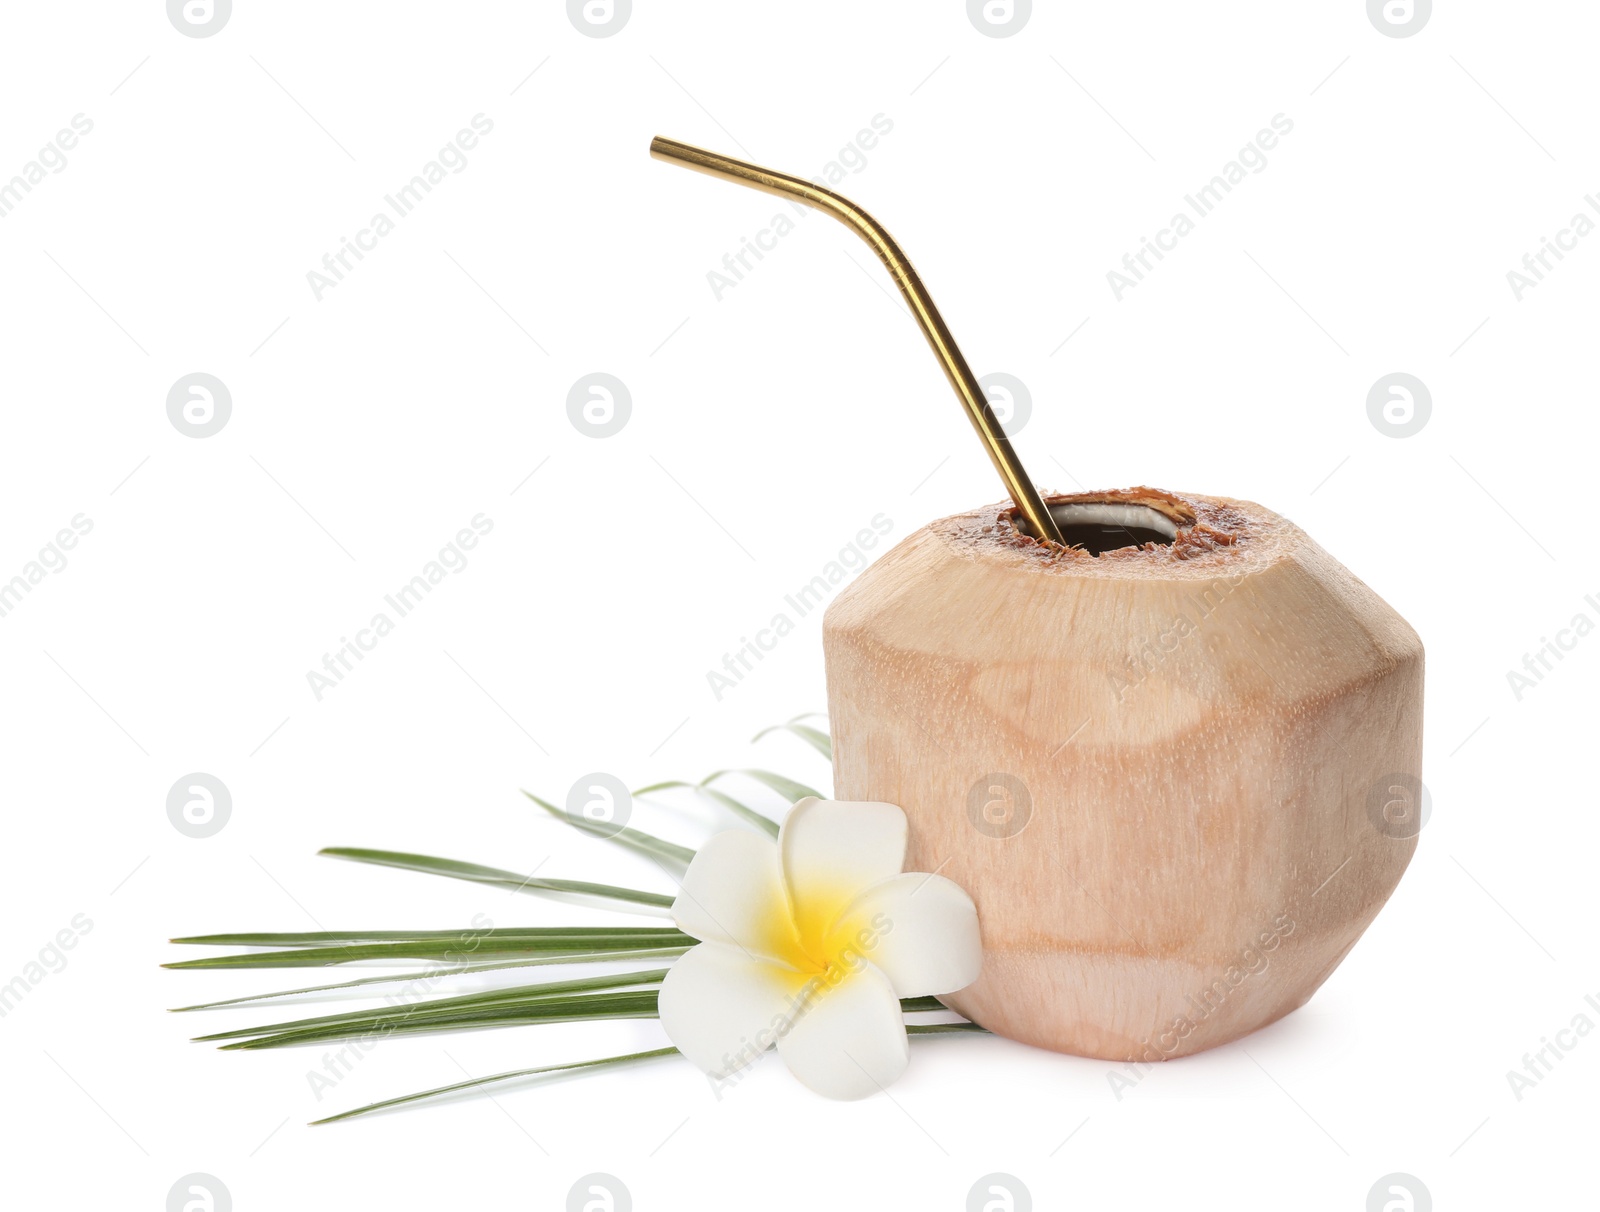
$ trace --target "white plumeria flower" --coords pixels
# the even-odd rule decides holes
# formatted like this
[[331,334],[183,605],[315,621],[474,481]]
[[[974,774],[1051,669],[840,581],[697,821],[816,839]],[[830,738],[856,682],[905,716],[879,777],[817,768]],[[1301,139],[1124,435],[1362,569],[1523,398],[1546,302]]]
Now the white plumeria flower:
[[899,998],[956,992],[976,979],[982,963],[976,906],[958,884],[934,874],[902,873],[908,829],[904,812],[893,804],[805,799],[794,804],[776,840],[753,831],[735,830],[713,836],[693,858],[671,910],[679,928],[701,941],[671,966],[659,995],[659,1018],[674,1046],[714,1079],[727,1079],[774,1044],[793,1074],[819,1094],[838,1099],[864,1098],[896,1080],[909,1062],[908,1040]]

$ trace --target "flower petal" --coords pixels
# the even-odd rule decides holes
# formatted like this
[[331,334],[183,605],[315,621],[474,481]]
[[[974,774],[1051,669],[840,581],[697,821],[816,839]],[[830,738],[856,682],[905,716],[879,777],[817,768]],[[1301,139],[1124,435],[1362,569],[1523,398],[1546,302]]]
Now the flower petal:
[[908,826],[904,812],[894,804],[823,800],[808,796],[795,804],[781,826],[779,841],[783,878],[802,938],[819,938],[855,896],[865,888],[902,872]]
[[967,892],[945,877],[921,873],[902,873],[865,890],[845,909],[829,934],[829,954],[861,957],[883,971],[898,998],[955,992],[976,980],[982,964],[982,948],[976,907]]
[[776,1040],[778,1031],[786,1026],[794,1003],[808,977],[787,968],[749,957],[741,950],[719,942],[710,942],[691,948],[669,968],[659,995],[659,1018],[671,1042],[701,1070],[721,1078],[754,1062]]
[[671,912],[679,928],[699,940],[725,942],[753,956],[792,961],[798,959],[798,941],[780,871],[778,846],[769,838],[750,830],[731,830],[717,834],[700,848],[686,871]]
[[809,999],[793,1014],[792,1025],[777,1040],[778,1051],[793,1074],[813,1091],[834,1099],[859,1099],[877,1092],[901,1076],[909,1060],[908,1041],[900,1005],[887,977],[868,962],[853,971],[834,969],[844,977],[836,986],[817,976],[808,988]]

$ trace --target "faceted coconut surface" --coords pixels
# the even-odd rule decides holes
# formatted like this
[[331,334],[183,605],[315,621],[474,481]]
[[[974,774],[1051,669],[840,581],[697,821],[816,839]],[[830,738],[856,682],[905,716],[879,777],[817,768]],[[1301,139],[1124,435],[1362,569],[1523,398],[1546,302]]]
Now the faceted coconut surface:
[[1417,635],[1392,609],[1291,523],[1250,502],[1137,489],[1049,500],[1145,504],[1173,521],[1173,543],[1090,554],[1044,547],[1021,534],[1001,505],[941,520],[913,534],[862,574],[827,610],[825,640],[837,796],[901,804],[912,824],[907,870],[938,871],[966,888],[978,905],[986,953],[980,979],[945,1002],[998,1034],[1057,1050],[1120,1061],[1168,1059],[1212,1047],[1262,1027],[1304,1003],[1340,962],[1395,887],[1414,850],[1421,753],[1423,650]]

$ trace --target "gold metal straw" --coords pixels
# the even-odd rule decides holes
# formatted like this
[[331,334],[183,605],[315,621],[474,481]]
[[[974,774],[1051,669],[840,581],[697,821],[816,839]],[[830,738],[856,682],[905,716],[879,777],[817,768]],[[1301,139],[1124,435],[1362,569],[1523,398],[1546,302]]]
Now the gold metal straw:
[[857,233],[873,249],[900,288],[1012,498],[1027,519],[1035,535],[1064,546],[1061,533],[993,413],[983,391],[908,258],[880,224],[856,204],[831,191],[804,180],[659,136],[651,140],[651,156],[762,191],[802,201],[836,218]]

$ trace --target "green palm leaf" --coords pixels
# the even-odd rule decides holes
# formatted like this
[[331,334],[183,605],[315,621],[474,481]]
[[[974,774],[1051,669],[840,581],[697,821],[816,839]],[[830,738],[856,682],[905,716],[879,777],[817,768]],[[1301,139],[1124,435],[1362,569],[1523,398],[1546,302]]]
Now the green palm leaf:
[[619,1066],[640,1061],[678,1055],[676,1047],[658,1049],[592,1060],[517,1070],[470,1080],[377,1102],[314,1121],[312,1126],[331,1123],[402,1105],[416,1102],[452,1093],[518,1079],[586,1069],[594,1069]]
[[302,932],[276,932],[225,933],[169,939],[174,944],[280,947],[342,946],[370,943],[412,942],[425,943],[454,943],[464,948],[480,940],[517,943],[552,938],[591,938],[603,941],[620,935],[645,935],[674,936],[680,932],[671,927],[588,927],[565,926],[561,927],[504,927],[422,931]]
[[693,859],[695,851],[627,826],[618,827],[577,817],[524,789],[523,794],[536,804],[560,820],[583,832],[632,848],[653,858],[664,859],[684,867]]
[[780,832],[778,823],[719,790],[700,784],[695,784],[677,780],[672,780],[651,785],[633,792],[635,796],[642,796],[665,790],[686,789],[697,793],[727,809],[741,819],[776,838]]
[[423,855],[359,848],[333,847],[319,851],[320,855],[444,876],[534,893],[543,892],[586,895],[670,909],[674,897],[662,894],[582,881],[536,878],[497,868]]
[[[195,1042],[237,1041],[223,1045],[224,1050],[247,1050],[324,1042],[354,1037],[575,1021],[657,1017],[658,989],[640,987],[659,985],[668,970],[659,970],[492,990],[389,1007],[349,1012],[231,1030],[195,1037]],[[902,999],[903,1013],[944,1007],[922,1005],[926,999]],[[959,1027],[963,1024],[929,1024],[933,1027]]]
[[906,1030],[909,1036],[926,1036],[957,1033],[989,1033],[987,1029],[969,1021],[963,1021],[952,1023],[930,1024],[908,1024]]
[[252,995],[172,1008],[172,1012],[186,1012],[249,1005],[300,995],[347,990],[370,985],[403,983],[527,967],[574,964],[607,961],[661,960],[681,956],[688,948],[668,948],[613,952],[594,952],[574,955],[560,954],[546,957],[454,966],[441,966],[417,972],[387,974],[348,981]]
[[[233,932],[176,938],[176,944],[270,949],[173,962],[166,968],[225,969],[324,967],[363,961],[434,961],[424,971],[381,975],[180,1007],[187,1011],[255,1004],[283,998],[524,967],[616,961],[670,961],[687,952],[698,940],[672,927],[509,927],[419,931]],[[385,1005],[222,1031],[196,1037],[229,1050],[270,1049],[339,1039],[580,1021],[657,1018],[659,989],[670,969],[658,966],[599,976],[575,977],[412,1001],[390,993]],[[374,849],[335,847],[322,850],[321,855],[533,893],[597,898],[652,909],[671,909],[672,895],[587,881],[548,878],[441,857]],[[639,789],[635,796],[676,789],[689,790],[776,838],[780,824],[724,789],[728,781],[740,776],[781,796],[790,803],[824,794],[796,780],[763,769],[733,768],[713,772],[699,782],[667,781]],[[327,1123],[508,1081],[605,1068],[678,1054],[669,1047],[586,1061],[516,1070],[373,1103],[314,1122]],[[688,867],[697,851],[638,829],[579,818],[525,790],[532,803],[582,832],[616,842],[667,866]],[[832,745],[826,730],[806,723],[813,715],[801,715],[756,733],[752,744],[775,732],[788,732],[831,761]],[[920,1037],[984,1031],[971,1022],[907,1024],[908,1036]],[[935,998],[901,999],[902,1013],[915,1014],[946,1010]]]
[[[312,1122],[313,1126],[336,1122],[403,1105],[415,1103],[436,1097],[524,1078],[530,1078],[580,1070],[618,1067],[640,1061],[679,1055],[677,1048],[669,1047],[586,1061],[516,1070],[470,1080],[377,1102],[343,1112]],[[907,1034],[914,1038],[957,1033],[984,1032],[983,1028],[971,1023],[907,1025]]]
[[257,1050],[300,1044],[320,1043],[354,1036],[408,1034],[436,1031],[578,1021],[657,1017],[657,990],[642,991],[606,992],[573,997],[534,998],[428,1011],[423,1007],[373,1012],[362,1018],[353,1018],[331,1025],[294,1028],[222,1045],[222,1050]]
[[550,999],[576,1000],[572,995],[659,984],[669,970],[661,969],[518,986],[416,1002],[380,1010],[366,1010],[319,1016],[247,1028],[241,1028],[195,1037],[196,1043],[276,1034],[313,1028],[370,1030],[375,1026],[394,1021],[418,1021],[432,1017],[446,1017],[457,1012],[498,1007],[510,1008]]
[[[333,966],[363,960],[459,959],[460,941],[453,940],[442,943],[416,942],[385,942],[333,947],[315,947],[208,957],[162,964],[169,969],[219,969],[316,967]],[[609,951],[622,952],[656,948],[688,948],[698,941],[674,929],[660,932],[618,933],[612,937],[580,936],[566,938],[556,935],[523,941],[509,940],[478,949],[484,956],[511,957],[544,954],[571,958]]]
[[742,768],[715,772],[702,780],[701,786],[705,787],[730,775],[742,775],[766,786],[786,798],[791,804],[803,798],[825,798],[821,792],[781,775],[760,769]]
[[821,713],[810,713],[795,717],[787,722],[763,729],[752,738],[752,744],[758,742],[768,735],[775,732],[788,732],[800,738],[831,762],[832,758],[831,740],[828,734],[818,729],[802,723],[806,719],[819,717]]

